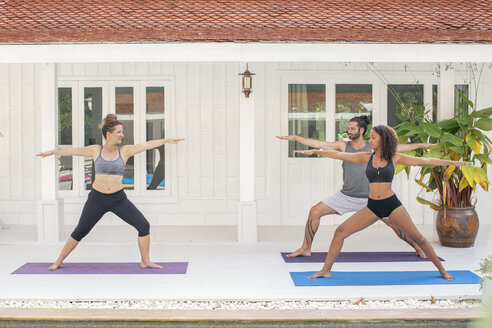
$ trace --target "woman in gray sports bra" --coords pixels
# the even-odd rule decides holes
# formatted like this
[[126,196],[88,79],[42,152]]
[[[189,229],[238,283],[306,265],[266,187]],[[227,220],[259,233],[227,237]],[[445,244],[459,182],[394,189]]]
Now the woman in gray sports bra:
[[364,229],[380,219],[387,217],[419,246],[438,269],[444,279],[449,280],[454,279],[445,270],[430,244],[417,229],[406,210],[391,189],[395,166],[400,165],[416,166],[421,165],[465,165],[469,162],[444,160],[432,158],[422,158],[405,155],[396,152],[397,140],[396,134],[392,128],[382,125],[372,127],[369,142],[373,153],[367,152],[349,153],[330,150],[320,150],[298,151],[297,152],[309,155],[314,153],[323,156],[355,163],[364,163],[367,167],[366,174],[369,180],[370,191],[367,206],[355,213],[336,229],[323,269],[307,278],[330,277],[332,265],[340,252],[345,238],[356,232]]
[[185,139],[166,139],[152,140],[141,144],[120,146],[123,136],[123,125],[114,114],[108,114],[100,126],[105,142],[103,146],[95,145],[78,148],[66,148],[40,153],[36,156],[46,157],[51,155],[66,156],[79,156],[90,157],[94,160],[95,170],[95,178],[77,226],[66,242],[58,258],[48,269],[55,270],[62,266],[63,261],[75,248],[78,244],[89,232],[107,211],[113,212],[126,222],[136,228],[138,232],[138,243],[141,256],[141,268],[163,268],[151,261],[149,256],[150,238],[150,225],[143,215],[127,197],[124,191],[122,182],[125,163],[131,157],[146,150],[162,146],[166,143],[175,144]]

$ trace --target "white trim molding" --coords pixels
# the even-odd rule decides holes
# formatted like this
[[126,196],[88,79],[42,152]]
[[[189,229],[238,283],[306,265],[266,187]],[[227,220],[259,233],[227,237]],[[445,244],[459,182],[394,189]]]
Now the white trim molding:
[[0,63],[50,63],[135,62],[189,62],[218,61],[238,62],[271,61],[319,62],[492,62],[492,44],[407,44],[385,43],[245,43],[224,42],[226,43],[179,43],[145,44],[112,43],[92,44],[6,44],[0,45]]

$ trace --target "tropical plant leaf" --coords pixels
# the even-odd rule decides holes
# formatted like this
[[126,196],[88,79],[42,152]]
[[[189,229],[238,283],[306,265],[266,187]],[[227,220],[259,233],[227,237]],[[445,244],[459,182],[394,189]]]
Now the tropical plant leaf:
[[474,158],[479,160],[480,162],[484,162],[490,164],[492,164],[492,159],[488,156],[481,154],[476,154],[475,153]]
[[442,158],[442,154],[440,149],[438,148],[433,148],[431,149],[425,153],[422,157],[427,157],[440,158],[438,159]]
[[401,135],[403,137],[408,137],[416,135],[418,133],[418,129],[412,129]]
[[448,148],[453,151],[455,153],[460,154],[464,152],[464,148],[462,147],[458,147],[452,146]]
[[470,186],[474,189],[475,189],[476,184],[474,180],[474,171],[472,166],[470,165],[465,165],[461,167],[461,170],[463,174],[467,180]]
[[481,118],[475,122],[475,127],[485,131],[489,131],[492,130],[492,118]]
[[492,114],[492,107],[490,107],[476,111],[474,111],[469,115],[472,116],[474,118],[481,118],[490,117]]
[[460,127],[459,123],[457,122],[456,118],[451,119],[445,120],[444,120],[438,123],[439,127],[449,130],[455,129]]
[[459,137],[449,133],[445,133],[442,139],[443,139],[444,142],[447,142],[452,144],[456,146],[462,146],[463,144],[463,140]]
[[427,200],[423,198],[417,196],[416,198],[418,202],[424,205],[428,205],[429,206],[433,209],[435,210],[439,210],[439,206],[434,203]]
[[431,136],[436,138],[440,137],[441,132],[439,128],[434,124],[427,123],[425,122],[421,122],[419,126],[423,128],[424,132]]
[[442,183],[442,194],[443,202],[445,205],[449,205],[447,201],[447,185],[446,181],[443,180]]
[[448,181],[450,177],[454,171],[456,167],[454,165],[450,165],[446,170],[443,177],[443,181]]
[[428,191],[434,191],[431,188],[426,185],[423,181],[415,179],[415,182],[420,186]]
[[474,105],[472,101],[466,96],[457,88],[455,86],[455,89],[459,94],[462,99],[465,100],[465,101],[472,109],[474,106]]
[[467,134],[465,140],[469,147],[476,153],[480,153],[481,148],[481,144],[480,143],[472,134]]
[[405,166],[406,165],[398,165],[395,171],[395,175],[399,174],[400,172],[404,170]]
[[469,185],[469,184],[465,176],[463,176],[459,184],[459,192],[460,192]]
[[474,178],[477,183],[486,191],[488,191],[488,186],[490,183],[487,177],[485,170],[479,167],[474,167]]

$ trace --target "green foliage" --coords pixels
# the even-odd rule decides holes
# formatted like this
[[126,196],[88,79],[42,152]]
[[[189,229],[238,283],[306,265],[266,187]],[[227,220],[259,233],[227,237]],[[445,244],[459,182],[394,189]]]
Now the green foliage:
[[72,98],[71,94],[58,94],[58,107],[59,113],[58,117],[59,131],[59,138],[58,143],[62,145],[72,145]]
[[491,279],[492,281],[492,255],[488,255],[486,258],[482,259],[480,263],[480,267],[479,271],[483,277],[481,281],[480,288],[481,289],[483,288],[484,280],[487,279]]
[[[471,198],[478,184],[487,191],[490,183],[487,177],[487,164],[491,163],[490,155],[492,150],[492,141],[481,131],[490,131],[492,127],[492,108],[477,110],[474,103],[458,90],[457,91],[463,101],[459,102],[460,106],[459,113],[457,117],[436,123],[430,120],[424,106],[408,107],[402,106],[403,110],[399,111],[398,116],[403,122],[396,126],[395,129],[402,143],[413,142],[425,142],[436,143],[437,145],[427,150],[422,156],[444,159],[467,161],[473,162],[473,166],[469,165],[455,168],[445,174],[447,168],[442,166],[422,167],[419,172],[418,184],[428,191],[438,192],[442,203],[437,205],[418,197],[418,201],[435,209],[440,205],[452,207],[468,207],[473,206]],[[467,106],[473,109],[469,114]]]

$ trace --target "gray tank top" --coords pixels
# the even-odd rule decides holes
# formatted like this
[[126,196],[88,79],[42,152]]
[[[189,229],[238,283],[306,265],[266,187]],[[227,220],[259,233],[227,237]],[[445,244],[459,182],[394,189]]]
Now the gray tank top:
[[[365,173],[366,165],[361,163],[355,163],[344,161],[342,165],[343,171],[343,187],[341,191],[344,195],[356,198],[367,198],[369,194],[369,183]],[[352,147],[350,142],[348,142],[346,148],[345,152],[349,153],[364,152],[371,152],[371,149],[367,140],[365,146],[361,150],[357,150]]]
[[102,150],[102,146],[100,152],[100,153],[95,162],[95,174],[100,174],[124,176],[124,162],[122,158],[118,146],[118,153],[119,155],[117,159],[113,161],[108,161],[102,158],[101,154]]

